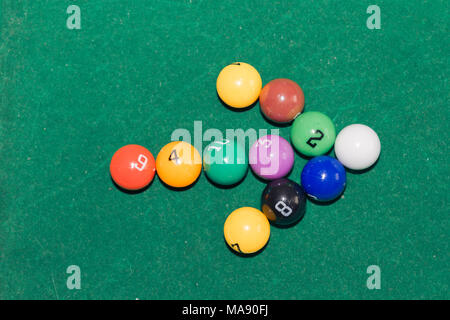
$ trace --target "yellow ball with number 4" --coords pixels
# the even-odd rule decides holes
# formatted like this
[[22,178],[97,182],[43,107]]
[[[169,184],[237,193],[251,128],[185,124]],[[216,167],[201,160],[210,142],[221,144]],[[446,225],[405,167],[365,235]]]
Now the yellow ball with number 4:
[[270,225],[268,219],[260,210],[249,207],[242,207],[232,212],[225,221],[224,228],[224,236],[227,243],[232,249],[240,253],[247,254],[251,254],[257,252],[263,248],[269,240],[270,234]]
[[201,173],[202,161],[200,154],[195,148],[195,147],[188,143],[183,141],[175,141],[168,144],[161,149],[156,160],[156,170],[159,177],[164,183],[170,186],[178,188],[186,187],[195,182]]
[[244,108],[249,106],[255,102],[259,97],[262,87],[262,81],[260,75],[256,69],[249,64],[241,62],[236,62],[223,68],[218,77],[216,82],[217,92],[222,101],[228,105],[235,108]]

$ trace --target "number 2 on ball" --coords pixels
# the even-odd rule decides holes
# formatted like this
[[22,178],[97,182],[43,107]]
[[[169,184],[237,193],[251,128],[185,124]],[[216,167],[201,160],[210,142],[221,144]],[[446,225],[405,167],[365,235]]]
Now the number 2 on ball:
[[319,141],[323,139],[324,135],[324,133],[320,130],[318,129],[314,131],[314,133],[318,133],[321,135],[318,137],[313,137],[309,138],[309,140],[307,142],[308,146],[309,145],[313,148],[315,148],[317,144],[318,143],[314,143],[311,141],[315,140]]

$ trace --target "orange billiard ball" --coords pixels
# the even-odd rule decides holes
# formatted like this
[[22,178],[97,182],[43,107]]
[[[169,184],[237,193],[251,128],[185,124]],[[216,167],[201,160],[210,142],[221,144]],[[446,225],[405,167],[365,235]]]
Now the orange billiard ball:
[[111,176],[115,183],[122,188],[129,190],[138,190],[143,188],[150,184],[154,177],[156,169],[155,160],[150,151],[139,145],[130,144],[122,147],[116,151],[111,160],[110,165],[110,170]]
[[195,182],[201,173],[202,161],[200,154],[191,144],[183,141],[175,141],[168,144],[161,149],[156,160],[156,167],[159,178],[167,185],[178,188],[186,187]]

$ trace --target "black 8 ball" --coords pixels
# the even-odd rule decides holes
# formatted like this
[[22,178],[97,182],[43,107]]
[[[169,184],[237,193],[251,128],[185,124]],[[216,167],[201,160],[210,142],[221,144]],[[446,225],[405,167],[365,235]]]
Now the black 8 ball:
[[267,185],[263,192],[261,201],[262,211],[267,217],[272,224],[280,226],[286,226],[291,225],[299,221],[304,216],[306,209],[306,193],[300,185],[288,179],[279,179],[271,182]]

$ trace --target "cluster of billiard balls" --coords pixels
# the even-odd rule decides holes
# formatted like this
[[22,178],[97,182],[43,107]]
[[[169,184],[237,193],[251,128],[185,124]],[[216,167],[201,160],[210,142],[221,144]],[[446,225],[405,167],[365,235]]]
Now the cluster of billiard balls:
[[[288,79],[276,79],[269,82],[262,89],[262,80],[257,70],[249,64],[238,62],[225,67],[220,73],[217,79],[217,92],[222,101],[232,108],[246,108],[252,105],[259,99],[262,113],[271,123],[286,124],[293,122],[291,128],[291,143],[278,135],[269,135],[259,138],[250,148],[248,157],[243,146],[235,140],[214,141],[206,147],[202,159],[195,147],[185,141],[174,141],[163,147],[158,154],[156,161],[150,151],[140,145],[128,145],[121,148],[113,155],[110,166],[111,177],[119,187],[129,190],[139,190],[145,188],[153,179],[156,172],[165,185],[175,188],[183,188],[189,186],[195,182],[203,169],[210,181],[217,185],[228,186],[236,185],[246,176],[249,163],[253,172],[261,178],[269,182],[263,192],[261,200],[261,210],[248,207],[239,208],[231,213],[225,221],[224,236],[227,243],[233,250],[245,254],[250,254],[260,251],[268,242],[270,235],[270,222],[277,226],[290,226],[301,220],[305,213],[307,197],[320,202],[328,202],[338,198],[344,191],[346,184],[346,172],[344,166],[352,170],[363,170],[372,166],[378,159],[381,148],[380,141],[376,133],[370,127],[360,124],[352,124],[341,130],[337,136],[335,126],[329,117],[319,112],[303,112],[305,100],[303,92],[299,85]],[[302,170],[300,184],[285,178],[292,170],[294,163],[294,148],[303,155],[311,158]],[[325,155],[334,146],[336,159]]]

